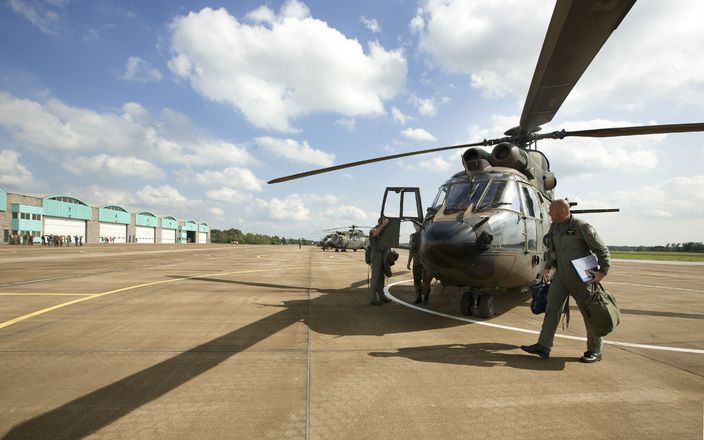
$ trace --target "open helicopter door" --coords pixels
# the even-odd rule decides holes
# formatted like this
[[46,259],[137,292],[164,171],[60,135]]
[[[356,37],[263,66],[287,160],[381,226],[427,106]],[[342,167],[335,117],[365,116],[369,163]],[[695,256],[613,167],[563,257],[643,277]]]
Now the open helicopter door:
[[415,232],[414,222],[421,224],[423,220],[422,213],[422,205],[419,187],[387,187],[384,194],[381,210],[381,216],[389,217],[389,223],[384,229],[380,237],[380,243],[382,246],[399,248],[408,248],[409,237],[411,233]]

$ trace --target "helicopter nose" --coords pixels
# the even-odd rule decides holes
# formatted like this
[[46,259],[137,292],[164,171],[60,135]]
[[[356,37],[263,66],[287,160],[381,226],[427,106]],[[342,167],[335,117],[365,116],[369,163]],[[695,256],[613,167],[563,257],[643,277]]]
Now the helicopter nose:
[[473,226],[464,222],[448,221],[446,222],[436,222],[426,226],[421,234],[421,242],[420,247],[422,260],[436,276],[453,280],[478,279],[485,279],[491,276],[494,270],[493,265],[480,255],[489,248],[494,237],[487,231],[482,231],[481,225]]
[[446,266],[451,264],[455,264],[466,259],[480,254],[484,249],[481,243],[478,242],[477,235],[472,226],[462,222],[453,221],[451,222],[436,222],[426,226],[421,236],[421,252],[424,258],[434,266]]

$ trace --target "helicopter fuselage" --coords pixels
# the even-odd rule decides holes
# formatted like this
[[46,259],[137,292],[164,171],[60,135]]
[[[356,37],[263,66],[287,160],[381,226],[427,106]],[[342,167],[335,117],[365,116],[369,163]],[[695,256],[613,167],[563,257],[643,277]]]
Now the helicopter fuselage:
[[549,228],[550,222],[547,212],[548,198],[529,183],[525,176],[514,169],[499,167],[488,167],[480,171],[471,173],[460,172],[456,174],[442,185],[424,220],[421,235],[419,256],[425,268],[445,285],[495,291],[519,289],[532,283],[544,266],[543,257],[545,251],[542,238]]

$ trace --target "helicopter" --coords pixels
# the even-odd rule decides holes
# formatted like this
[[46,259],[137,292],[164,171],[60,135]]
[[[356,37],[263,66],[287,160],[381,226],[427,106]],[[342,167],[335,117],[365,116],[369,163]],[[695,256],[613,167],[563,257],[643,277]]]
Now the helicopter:
[[[631,9],[636,0],[599,0],[579,1],[557,0],[526,97],[518,125],[504,132],[503,136],[471,143],[419,150],[362,160],[295,174],[271,180],[269,185],[342,169],[411,156],[455,149],[466,149],[461,156],[462,169],[441,185],[431,204],[423,214],[419,187],[387,187],[383,198],[380,212],[391,220],[380,236],[380,244],[390,247],[399,247],[400,224],[404,221],[412,222],[420,228],[419,257],[426,271],[445,286],[455,286],[462,290],[461,312],[466,315],[477,313],[485,319],[495,315],[493,295],[497,293],[526,291],[537,279],[545,264],[543,238],[551,226],[547,208],[554,197],[557,178],[546,155],[538,149],[538,141],[564,139],[570,137],[600,138],[704,131],[704,123],[691,123],[600,128],[575,131],[558,130],[541,134],[541,125],[550,122],[598,52]],[[614,212],[618,209],[573,210],[572,214]],[[391,206],[390,195],[399,200],[399,207]],[[385,215],[387,210],[399,214],[395,216]]]
[[[372,227],[352,225],[341,228],[335,228],[324,230],[324,232],[331,231],[335,231],[334,233],[326,235],[321,241],[320,245],[323,251],[330,249],[335,249],[335,252],[345,252],[349,249],[353,250],[354,252],[365,247],[368,243],[368,238],[360,228],[370,228]],[[341,231],[338,229],[344,229],[348,227],[348,231]]]

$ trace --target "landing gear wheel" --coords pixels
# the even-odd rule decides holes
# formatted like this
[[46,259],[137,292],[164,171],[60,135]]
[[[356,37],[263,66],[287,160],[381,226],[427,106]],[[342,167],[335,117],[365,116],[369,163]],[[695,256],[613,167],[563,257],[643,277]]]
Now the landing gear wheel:
[[494,305],[493,296],[488,294],[484,294],[479,296],[478,302],[478,306],[479,316],[483,318],[489,318],[495,315],[495,310]]
[[461,313],[466,316],[470,316],[474,313],[475,309],[475,298],[472,292],[466,292],[462,294],[461,303]]

